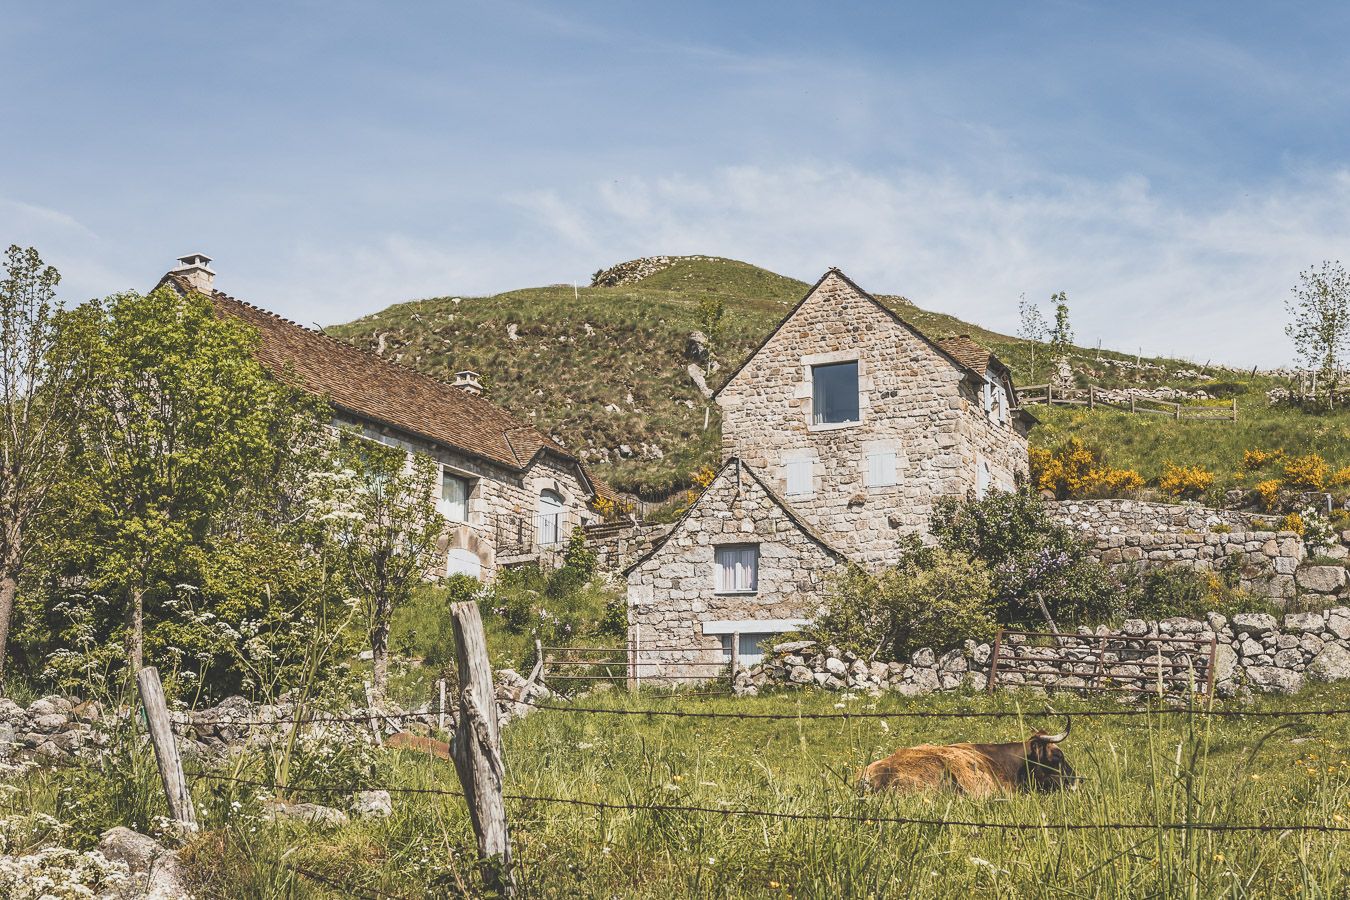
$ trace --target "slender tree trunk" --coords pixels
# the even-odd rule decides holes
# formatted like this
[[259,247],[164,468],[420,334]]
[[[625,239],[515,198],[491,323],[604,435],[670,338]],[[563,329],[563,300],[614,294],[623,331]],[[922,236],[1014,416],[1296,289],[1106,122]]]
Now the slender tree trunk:
[[7,658],[8,637],[18,585],[17,566],[6,560],[0,572],[0,695],[3,695],[4,679],[6,671],[5,663]]
[[374,612],[374,619],[370,633],[372,654],[372,690],[377,700],[383,701],[386,696],[388,677],[388,642],[390,630],[390,604],[387,597],[376,597]]
[[143,666],[144,627],[144,612],[143,607],[145,588],[140,582],[131,585],[127,618],[129,649],[129,660],[133,674],[140,671]]

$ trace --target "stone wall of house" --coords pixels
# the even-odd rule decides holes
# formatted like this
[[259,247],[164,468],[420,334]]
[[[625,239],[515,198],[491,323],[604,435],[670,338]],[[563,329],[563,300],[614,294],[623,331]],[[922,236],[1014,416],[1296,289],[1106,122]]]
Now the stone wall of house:
[[[786,490],[786,464],[793,459],[810,459],[813,471],[813,492],[786,498],[829,543],[858,562],[875,566],[893,560],[899,534],[925,532],[934,498],[949,495],[962,496],[976,487],[976,452],[986,452],[1001,468],[1026,470],[1025,440],[1011,423],[992,427],[971,391],[961,389],[965,374],[923,339],[853,287],[839,273],[830,273],[812,294],[717,396],[722,410],[724,455],[739,457],[764,474],[782,496]],[[852,360],[859,362],[860,422],[843,425],[812,425],[811,367]],[[866,482],[869,453],[883,449],[897,452],[898,485],[870,488]]]
[[467,550],[479,561],[481,578],[491,579],[499,565],[540,556],[535,543],[537,506],[540,493],[546,489],[555,491],[563,497],[565,506],[560,532],[564,538],[573,528],[585,524],[593,517],[588,505],[589,493],[574,464],[546,454],[538,456],[524,473],[513,472],[473,456],[427,442],[417,437],[388,427],[338,419],[338,427],[356,427],[372,438],[404,449],[426,454],[442,465],[474,482],[468,505],[468,522],[448,524],[441,542],[441,552],[447,555],[453,550]]
[[[691,510],[653,554],[632,569],[628,577],[629,641],[639,645],[638,670],[643,680],[679,680],[714,677],[724,665],[722,639],[717,634],[704,634],[704,623],[733,621],[800,620],[814,616],[826,580],[840,561],[813,538],[773,499],[748,470],[733,463],[725,466]],[[725,544],[753,544],[759,545],[758,589],[752,594],[719,594],[716,590],[715,548]]]
[[[1208,680],[1208,648],[1173,644],[1159,654],[1156,643],[1141,638],[1169,635],[1205,642],[1215,638],[1214,679],[1216,697],[1232,697],[1251,692],[1295,693],[1308,681],[1350,680],[1350,606],[1320,611],[1289,614],[1280,619],[1267,614],[1239,614],[1231,619],[1213,612],[1204,619],[1173,618],[1160,621],[1128,620],[1118,634],[1123,638],[1106,644],[1115,675],[1109,685],[1145,694],[1154,688],[1158,662],[1193,667],[1197,685]],[[736,673],[736,693],[753,694],[766,688],[795,686],[877,693],[889,691],[912,696],[943,690],[986,689],[993,651],[990,644],[967,641],[962,649],[941,653],[921,648],[906,661],[869,661],[832,647],[822,647],[808,640],[778,644],[764,662]],[[999,652],[1002,660],[1010,654],[1030,667],[1053,670],[1037,676],[1043,690],[1085,690],[1098,666],[1096,640],[1114,632],[1079,628],[1077,634],[1093,639],[1065,652],[1012,637]],[[996,682],[1001,686],[1026,687],[1025,675],[1000,674]]]

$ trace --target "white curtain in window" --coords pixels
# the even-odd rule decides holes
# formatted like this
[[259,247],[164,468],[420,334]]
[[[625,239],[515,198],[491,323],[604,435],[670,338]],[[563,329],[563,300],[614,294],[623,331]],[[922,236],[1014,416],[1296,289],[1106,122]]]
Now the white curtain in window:
[[786,474],[786,494],[790,496],[795,495],[805,495],[813,492],[813,468],[811,459],[796,459],[785,462]]
[[536,518],[536,530],[537,540],[540,546],[552,546],[561,543],[563,537],[562,530],[562,521],[565,505],[563,497],[555,491],[545,489],[541,492],[538,502]]
[[717,573],[716,580],[716,590],[720,592],[748,592],[757,590],[758,545],[732,545],[717,547],[715,551]]
[[883,451],[874,451],[868,455],[867,486],[886,486],[898,484],[897,465],[897,453],[891,449]]
[[468,501],[471,488],[469,480],[448,471],[443,471],[441,499],[439,506],[441,512],[447,519],[457,522],[467,522]]

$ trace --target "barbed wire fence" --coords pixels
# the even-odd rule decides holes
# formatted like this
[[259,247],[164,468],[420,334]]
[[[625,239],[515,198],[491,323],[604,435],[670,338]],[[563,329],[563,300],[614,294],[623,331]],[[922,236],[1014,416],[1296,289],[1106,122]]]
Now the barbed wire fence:
[[[602,800],[507,791],[494,703],[486,715],[482,698],[493,697],[491,669],[477,609],[471,602],[453,608],[461,690],[450,752],[462,789],[394,784],[287,784],[204,771],[193,773],[192,781],[241,786],[286,796],[342,796],[364,791],[384,791],[392,795],[450,798],[465,803],[479,847],[480,874],[487,888],[508,897],[515,892],[505,803],[643,814],[669,813],[743,819],[825,823],[865,827],[881,825],[984,830],[1060,832],[1120,831],[1292,834],[1348,834],[1350,824],[1303,822],[1210,822],[1206,821],[1018,822],[846,812],[796,812],[741,806]],[[543,702],[520,695],[509,701],[556,714],[721,720],[794,721],[832,721],[897,719],[976,720],[1024,719],[1036,713],[1021,709],[993,710],[846,710],[834,712],[769,712],[588,705],[569,702]],[[1072,716],[1089,719],[1187,716],[1226,719],[1296,719],[1350,716],[1350,707],[1250,709],[1215,708],[1211,693],[1198,705],[1193,702],[1072,711]],[[190,720],[192,726],[218,725],[251,730],[288,725],[364,724],[423,719],[427,713],[415,712],[336,715],[317,712],[311,715]],[[177,753],[160,752],[159,730],[151,729],[171,810],[184,826],[195,830],[195,820],[183,822],[174,798],[188,795],[180,760],[175,774],[164,769],[174,767]],[[357,897],[404,900],[402,896],[359,884],[351,884],[301,866],[287,864],[286,868],[301,877]],[[169,715],[160,703],[158,713],[146,702],[147,720]],[[675,702],[697,694],[674,693],[668,699]]]

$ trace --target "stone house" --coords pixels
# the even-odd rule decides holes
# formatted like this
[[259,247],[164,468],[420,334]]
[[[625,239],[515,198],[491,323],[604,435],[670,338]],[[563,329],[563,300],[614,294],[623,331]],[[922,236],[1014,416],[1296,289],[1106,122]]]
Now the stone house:
[[333,426],[358,432],[370,440],[432,457],[441,467],[440,509],[446,520],[443,575],[461,573],[488,580],[502,566],[549,561],[557,557],[574,529],[599,519],[590,504],[610,491],[570,452],[484,397],[476,373],[460,372],[453,386],[214,290],[210,259],[199,254],[186,256],[158,283],[185,294],[195,291],[209,297],[218,315],[250,326],[258,335],[257,358],[282,381],[326,401],[333,411]]
[[753,661],[760,643],[809,619],[818,605],[826,575],[843,560],[874,568],[897,561],[903,534],[924,536],[934,501],[943,496],[981,496],[993,488],[1012,489],[1025,479],[1028,468],[1027,435],[1035,420],[1019,408],[1008,368],[967,336],[933,341],[836,269],[831,268],[714,395],[722,411],[724,466],[711,486],[664,538],[627,570],[631,640],[639,645],[639,673],[653,677],[678,675],[676,669],[714,670],[729,659],[728,634],[740,633],[746,661]]

